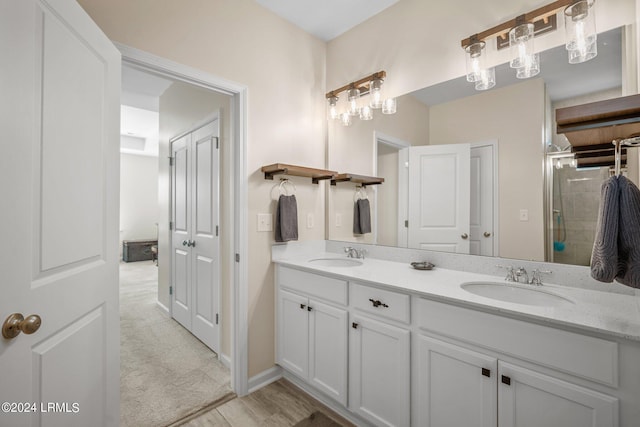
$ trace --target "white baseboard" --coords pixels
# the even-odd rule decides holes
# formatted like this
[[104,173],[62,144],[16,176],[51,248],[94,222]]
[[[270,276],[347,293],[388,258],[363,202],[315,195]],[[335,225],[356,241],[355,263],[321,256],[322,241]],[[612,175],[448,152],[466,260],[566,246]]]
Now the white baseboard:
[[167,307],[158,300],[156,300],[156,302],[159,308],[163,310],[168,316],[170,316],[170,312],[168,307]]
[[218,353],[218,358],[226,368],[231,369],[231,358],[227,355],[222,353]]
[[315,399],[320,402],[333,411],[352,423],[358,426],[370,426],[371,424],[339,403],[321,393],[305,382],[301,380],[295,375],[283,370],[282,377],[290,382]]
[[248,393],[251,393],[271,383],[276,381],[282,377],[282,369],[278,366],[274,366],[248,379]]

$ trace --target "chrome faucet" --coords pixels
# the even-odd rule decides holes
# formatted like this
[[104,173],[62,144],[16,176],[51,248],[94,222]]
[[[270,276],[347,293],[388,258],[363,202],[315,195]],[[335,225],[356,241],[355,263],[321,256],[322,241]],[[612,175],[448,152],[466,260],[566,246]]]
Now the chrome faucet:
[[549,270],[545,270],[535,269],[532,272],[532,277],[529,283],[529,284],[537,286],[539,286],[543,285],[541,278],[542,273],[543,274],[550,274],[553,272]]
[[507,275],[506,273],[505,281],[510,282],[516,282],[518,281],[515,275],[514,267],[510,266],[506,266],[498,265],[495,267],[502,268],[503,268],[507,270]]
[[347,255],[347,257],[351,258],[364,259],[366,254],[367,254],[367,250],[365,249],[359,249],[352,247],[344,247],[344,251]]
[[[523,267],[519,267],[515,272],[516,279],[515,281],[519,283],[522,283],[529,284],[529,280],[527,272],[525,268]],[[524,281],[519,280],[522,277],[524,277]]]

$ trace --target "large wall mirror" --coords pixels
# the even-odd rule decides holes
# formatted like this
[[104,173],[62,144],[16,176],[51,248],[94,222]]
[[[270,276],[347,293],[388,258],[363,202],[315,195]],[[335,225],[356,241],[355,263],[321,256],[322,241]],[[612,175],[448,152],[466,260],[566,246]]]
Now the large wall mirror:
[[609,176],[608,166],[576,169],[569,142],[561,135],[556,135],[554,119],[556,108],[623,96],[624,27],[598,34],[598,57],[583,64],[568,65],[564,45],[541,53],[541,73],[532,79],[518,80],[507,63],[496,68],[497,87],[480,93],[463,77],[403,95],[397,99],[397,113],[393,115],[376,114],[371,121],[354,120],[349,128],[330,120],[328,127],[328,169],[351,173],[384,177],[385,183],[365,188],[371,207],[372,233],[353,234],[354,201],[364,196],[354,183],[339,183],[328,188],[327,219],[327,239],[334,240],[436,250],[520,259],[588,265],[599,204],[601,182]]

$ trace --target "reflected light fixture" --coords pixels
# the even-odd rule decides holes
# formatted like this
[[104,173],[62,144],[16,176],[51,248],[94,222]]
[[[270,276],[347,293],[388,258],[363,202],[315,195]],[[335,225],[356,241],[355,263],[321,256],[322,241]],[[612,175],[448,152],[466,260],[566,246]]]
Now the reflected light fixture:
[[486,42],[495,37],[498,50],[510,45],[512,58],[509,66],[515,70],[517,78],[524,79],[538,75],[541,71],[539,54],[534,51],[534,37],[557,29],[557,13],[563,13],[566,31],[566,45],[569,63],[576,64],[590,60],[597,55],[597,34],[596,30],[594,0],[558,0],[498,25],[461,41],[461,45],[465,51],[466,63],[466,80],[475,84],[476,90],[485,90],[495,86],[495,70],[487,66]]
[[[378,72],[334,90],[326,94],[328,104],[327,109],[327,115],[328,119],[337,119],[345,126],[351,125],[353,117],[358,116],[362,121],[373,120],[373,109],[382,109],[382,114],[395,114],[397,106],[395,98],[384,99],[382,88],[386,74],[385,70]],[[346,107],[342,112],[338,103],[339,96],[343,91]],[[363,102],[364,97],[369,95],[369,99]]]

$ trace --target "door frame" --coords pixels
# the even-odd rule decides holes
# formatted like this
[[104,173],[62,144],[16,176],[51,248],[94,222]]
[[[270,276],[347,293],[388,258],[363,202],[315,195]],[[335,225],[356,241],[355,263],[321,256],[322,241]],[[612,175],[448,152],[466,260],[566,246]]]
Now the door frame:
[[228,267],[233,271],[233,287],[230,293],[231,321],[231,388],[237,395],[242,396],[248,394],[248,272],[246,260],[248,259],[248,213],[247,144],[247,108],[248,90],[247,86],[218,77],[208,73],[113,41],[122,55],[122,62],[144,71],[208,89],[231,96],[231,140],[233,145],[232,156],[233,171],[232,176],[234,199],[233,206],[227,207],[229,216],[232,220],[233,234],[233,243],[235,258]]

